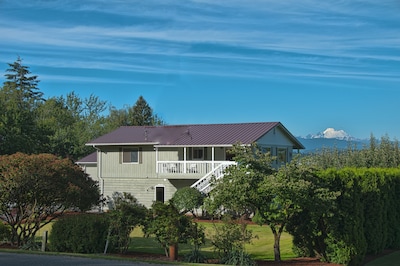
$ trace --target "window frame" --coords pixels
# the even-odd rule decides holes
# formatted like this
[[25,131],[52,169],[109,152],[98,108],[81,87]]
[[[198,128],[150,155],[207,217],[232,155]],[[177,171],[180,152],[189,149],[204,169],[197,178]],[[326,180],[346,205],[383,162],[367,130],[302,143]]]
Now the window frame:
[[[204,160],[204,154],[205,156],[204,152],[205,153],[204,147],[193,147],[192,150],[192,160]],[[201,157],[196,157],[194,156],[198,154],[196,153],[200,153],[201,151]]]
[[[137,147],[131,147],[129,148],[122,148],[122,164],[139,164],[140,162],[140,149]],[[136,154],[136,161],[132,161],[132,153],[135,152]],[[126,158],[125,154],[128,153],[129,151],[129,156],[130,160],[128,161],[125,160]]]

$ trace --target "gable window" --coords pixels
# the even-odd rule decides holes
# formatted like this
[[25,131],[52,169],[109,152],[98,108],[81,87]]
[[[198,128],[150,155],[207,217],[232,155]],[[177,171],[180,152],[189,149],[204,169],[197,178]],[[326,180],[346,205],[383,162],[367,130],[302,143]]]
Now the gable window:
[[193,153],[192,156],[193,160],[203,160],[204,156],[204,149],[202,148],[198,148],[194,147],[193,149]]
[[137,148],[124,148],[122,152],[123,153],[122,158],[123,163],[139,163],[139,149]]

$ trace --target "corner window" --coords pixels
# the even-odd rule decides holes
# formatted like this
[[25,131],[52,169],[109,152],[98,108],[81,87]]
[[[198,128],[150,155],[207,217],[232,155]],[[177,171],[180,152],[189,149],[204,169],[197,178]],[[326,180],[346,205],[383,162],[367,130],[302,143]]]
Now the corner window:
[[287,148],[278,148],[277,151],[277,157],[278,163],[286,163],[287,161]]
[[272,151],[271,147],[261,147],[261,152],[264,153],[270,153],[270,155],[272,155]]
[[137,148],[131,148],[127,149],[123,149],[123,163],[139,163],[139,149]]

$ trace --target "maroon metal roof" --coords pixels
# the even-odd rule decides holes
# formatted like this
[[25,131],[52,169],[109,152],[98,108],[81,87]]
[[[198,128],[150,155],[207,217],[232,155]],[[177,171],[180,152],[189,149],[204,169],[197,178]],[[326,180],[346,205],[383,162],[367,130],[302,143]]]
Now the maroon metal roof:
[[94,152],[77,161],[78,164],[83,163],[88,164],[93,163],[97,163],[97,152]]
[[150,126],[123,126],[109,133],[87,143],[87,145],[118,145],[141,144],[174,145],[182,146],[211,145],[231,145],[239,142],[245,144],[250,144],[256,141],[275,127],[280,127],[294,143],[294,148],[299,149],[305,148],[280,122],[257,122],[255,123],[242,123],[220,124],[206,124],[184,125]]

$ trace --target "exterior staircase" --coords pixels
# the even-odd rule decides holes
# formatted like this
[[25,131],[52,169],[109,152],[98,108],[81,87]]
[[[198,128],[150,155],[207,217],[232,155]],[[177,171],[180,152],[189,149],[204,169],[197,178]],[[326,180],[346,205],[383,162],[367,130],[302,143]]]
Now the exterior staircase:
[[194,183],[194,184],[190,186],[193,187],[205,194],[209,193],[212,189],[211,182],[214,177],[216,181],[217,180],[223,177],[225,172],[226,168],[232,165],[236,165],[236,162],[227,161],[220,164],[204,176]]

